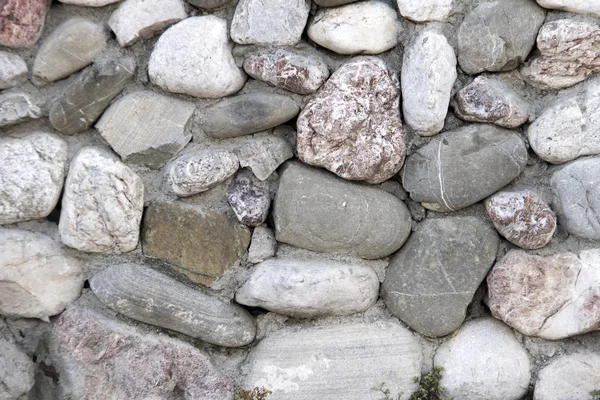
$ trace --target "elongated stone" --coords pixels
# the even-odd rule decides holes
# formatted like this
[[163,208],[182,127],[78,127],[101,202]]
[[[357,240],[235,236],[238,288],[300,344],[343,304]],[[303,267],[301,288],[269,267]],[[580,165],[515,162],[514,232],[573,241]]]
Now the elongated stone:
[[289,142],[280,137],[271,135],[267,136],[254,138],[250,140],[234,150],[238,157],[241,167],[248,167],[259,180],[264,181],[285,161],[293,157],[293,149]]
[[34,119],[38,119],[42,117],[42,111],[26,93],[9,93],[5,94],[0,94],[0,128],[6,127],[29,121]]
[[403,17],[416,22],[435,21],[444,21],[449,17],[453,9],[454,4],[454,0],[397,0],[398,7],[400,12]]
[[74,5],[78,6],[89,7],[102,7],[119,1],[121,0],[59,0],[61,3]]
[[0,5],[0,46],[5,46],[13,48],[19,48],[23,47],[28,48],[32,47],[37,42],[41,35],[44,25],[47,12],[50,6],[51,0],[4,0]]
[[231,347],[243,346],[253,341],[256,333],[254,321],[250,314],[239,306],[225,303],[191,288],[148,267],[132,264],[122,264],[111,266],[91,278],[90,285],[95,295],[106,305],[116,311],[133,319],[164,328],[180,332],[192,337],[220,346]]
[[4,51],[0,51],[0,90],[19,86],[27,81],[28,68],[24,60],[17,55]]
[[248,262],[255,264],[263,261],[274,256],[277,249],[277,243],[274,232],[269,228],[262,226],[254,227],[250,246],[248,250]]

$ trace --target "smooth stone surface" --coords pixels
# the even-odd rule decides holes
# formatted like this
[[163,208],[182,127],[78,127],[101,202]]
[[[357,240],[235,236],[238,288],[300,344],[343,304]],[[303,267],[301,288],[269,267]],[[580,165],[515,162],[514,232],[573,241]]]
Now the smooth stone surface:
[[536,0],[540,6],[545,8],[561,10],[568,11],[576,13],[592,14],[600,17],[600,0]]
[[471,321],[465,324],[453,338],[443,344],[437,351],[434,358],[434,364],[443,368],[440,386],[444,391],[445,395],[456,400],[519,400],[526,394],[531,377],[531,367],[527,352],[523,346],[518,342],[510,328],[498,321],[488,318],[484,318]]
[[140,329],[106,317],[88,307],[80,306],[67,310],[53,323],[49,338],[49,347],[52,364],[60,376],[59,398],[86,399],[143,399],[220,400],[231,398],[234,388],[233,382],[221,372],[208,355],[189,344],[164,335],[145,333]]
[[107,36],[102,26],[86,18],[74,17],[61,24],[44,41],[37,53],[32,69],[33,77],[42,81],[51,82],[64,78],[82,69],[91,63],[98,54],[106,48]]
[[382,288],[382,297],[390,311],[416,331],[427,336],[434,337],[444,336],[459,328],[465,319],[469,303],[494,262],[499,243],[498,235],[488,224],[475,217],[453,217],[442,219],[427,219],[417,227],[401,250],[391,259]]
[[325,8],[319,9],[309,24],[307,31],[309,38],[316,43],[339,54],[377,54],[382,53],[398,45],[398,35],[401,29],[396,12],[387,4],[377,1],[362,1],[334,8]]
[[239,91],[246,81],[246,75],[235,63],[229,45],[227,33],[227,22],[223,19],[210,15],[187,18],[171,27],[160,36],[149,59],[148,72],[150,79],[154,84],[167,91],[203,98],[219,98],[231,95]]
[[595,210],[600,210],[600,188],[597,182],[600,175],[600,158],[589,158],[571,162],[551,176],[551,184],[555,199],[554,206],[560,223],[570,234],[587,239],[600,240],[600,214]]
[[527,190],[515,192],[499,192],[487,199],[485,203],[487,212],[494,225],[500,234],[512,243],[524,249],[539,249],[549,243],[556,228],[556,217],[546,202],[533,192]]
[[401,15],[406,18],[415,22],[438,21],[445,21],[451,14],[453,7],[454,0],[397,0],[398,7]]
[[280,179],[279,188],[275,197],[273,215],[277,240],[295,246],[319,252],[340,252],[368,259],[375,259],[385,257],[397,251],[404,243],[410,233],[412,222],[409,211],[402,201],[393,195],[381,190],[345,181],[325,171],[313,168],[297,163],[288,163],[285,167]]
[[249,278],[237,291],[235,297],[236,302],[253,307],[260,307],[281,314],[299,318],[312,318],[328,316],[346,315],[365,311],[376,302],[379,293],[379,280],[374,270],[369,267],[325,260],[305,260],[285,258],[274,258],[260,263],[253,269]]
[[492,125],[475,124],[447,132],[430,141],[407,159],[402,177],[404,186],[413,200],[419,202],[426,208],[434,211],[443,212],[455,211],[473,204],[487,197],[512,181],[524,170],[528,157],[525,145],[518,134]]
[[231,39],[235,42],[241,44],[255,44],[280,46],[293,45],[299,42],[308,18],[310,7],[310,0],[239,0],[231,24]]
[[600,249],[580,251],[579,257],[572,253],[562,253],[546,257],[531,255],[519,250],[512,250],[495,265],[488,277],[488,297],[486,301],[493,315],[526,335],[540,337],[552,340],[562,339],[600,329]]
[[0,325],[0,399],[4,400],[21,399],[26,399],[27,394],[34,385],[35,365],[31,360],[12,340],[12,338],[3,333],[2,325]]
[[284,49],[276,49],[248,55],[244,60],[243,67],[247,74],[253,78],[264,81],[273,86],[281,88],[299,94],[309,94],[313,93],[322,86],[329,76],[329,68],[322,60],[315,56],[310,56]]
[[351,180],[364,180],[370,183],[380,183],[390,178],[400,170],[404,161],[406,151],[402,124],[399,111],[400,89],[397,74],[382,61],[374,57],[358,57],[350,60],[336,70],[318,93],[306,106],[299,115],[297,122],[297,143],[298,157],[305,163],[326,168],[340,177]]
[[300,108],[293,99],[287,96],[269,92],[252,92],[225,99],[207,109],[204,114],[203,130],[208,136],[219,139],[226,139],[241,136],[266,130],[282,124],[298,115]]
[[160,168],[183,148],[192,139],[189,125],[196,106],[192,103],[165,96],[148,90],[144,90],[123,96],[111,105],[102,116],[95,126],[101,135],[120,156],[123,161],[147,166],[154,169]]
[[89,7],[102,7],[117,2],[121,0],[59,0],[61,3],[74,5],[78,6]]
[[12,48],[29,48],[35,45],[42,33],[47,12],[50,6],[50,0],[4,0],[0,5],[0,46],[4,46]]
[[529,117],[533,110],[533,107],[511,87],[507,84],[501,81],[491,78],[483,76],[477,76],[475,80],[457,92],[452,105],[457,116],[465,121],[487,123],[493,123],[502,127],[509,128],[516,128],[528,121]]
[[28,69],[24,60],[19,55],[4,51],[0,51],[0,90],[14,87],[22,85],[27,81]]
[[55,207],[60,197],[64,180],[67,157],[67,143],[59,137],[48,133],[36,132],[20,137],[0,137],[0,192],[0,225],[14,223],[34,219],[44,218],[50,214]]
[[240,171],[235,177],[227,191],[227,199],[235,214],[238,220],[245,225],[255,227],[261,225],[266,221],[269,211],[271,203],[271,195],[268,188],[262,187],[257,184],[252,173],[248,171]]
[[126,84],[130,82],[134,74],[136,66],[134,58],[124,57],[108,61],[100,60],[80,74],[76,80],[72,82],[66,90],[52,105],[49,116],[50,122],[55,129],[65,134],[73,134],[82,132],[90,128],[102,114],[112,100],[122,91]]
[[243,388],[264,387],[274,392],[268,400],[307,400],[311,399],[334,400],[339,399],[342,392],[345,400],[380,399],[382,394],[373,389],[385,382],[393,399],[408,400],[411,394],[417,387],[413,379],[421,374],[422,351],[418,342],[408,330],[396,323],[388,322],[377,322],[372,324],[352,323],[306,328],[295,331],[289,329],[281,330],[268,336],[253,348],[242,370],[244,377],[242,383]]
[[252,235],[251,242],[248,252],[248,262],[255,264],[266,260],[274,256],[277,249],[277,244],[274,232],[269,228],[262,226],[255,227]]
[[162,30],[186,18],[187,14],[182,0],[125,0],[111,16],[108,22],[109,27],[114,32],[121,47],[129,46],[141,39],[148,39],[154,36]]
[[449,44],[445,36],[432,30],[424,30],[411,40],[404,53],[401,76],[402,80],[403,112],[405,121],[410,127],[421,135],[426,136],[435,135],[442,130],[450,101],[451,90],[457,77],[456,66],[456,57],[453,49]]
[[42,117],[42,111],[26,93],[7,93],[5,94],[0,94],[0,128],[4,128],[10,126],[40,118]]
[[177,331],[212,344],[228,347],[237,347],[246,345],[254,340],[256,330],[252,316],[240,306],[233,304],[227,304],[179,282],[146,266],[131,264],[112,265],[90,278],[90,286],[95,295],[108,307],[130,318],[167,329]]
[[144,202],[144,186],[139,176],[105,149],[97,147],[84,147],[72,160],[65,185],[59,227],[62,243],[81,251],[105,253],[124,253],[134,250],[137,246]]
[[588,351],[558,357],[540,371],[535,385],[534,400],[578,400],[592,398],[590,396],[591,392],[600,388],[600,354]]
[[284,162],[293,157],[293,151],[290,143],[283,138],[275,136],[264,136],[251,139],[240,147],[234,150],[237,155],[242,168],[248,167],[259,180],[264,181]]
[[56,242],[46,235],[18,229],[0,229],[0,314],[6,316],[14,318],[37,318],[47,321],[49,317],[61,313],[66,306],[78,298],[83,287],[84,279],[82,267],[80,261],[67,255]]
[[193,282],[208,286],[220,277],[223,273],[231,268],[245,253],[250,241],[250,233],[247,228],[240,224],[233,218],[202,207],[191,204],[177,203],[162,203],[158,202],[151,205],[145,212],[142,234],[142,245],[145,256],[161,259],[171,264],[174,269],[184,274]]
[[231,3],[235,0],[187,0],[187,2],[198,8],[206,9],[210,10],[219,8],[227,5]]
[[524,61],[534,46],[537,33],[545,19],[545,12],[532,0],[496,0],[489,2],[481,3],[467,14],[458,31],[458,60],[462,70],[469,74],[475,74],[485,71],[497,72],[515,69]]

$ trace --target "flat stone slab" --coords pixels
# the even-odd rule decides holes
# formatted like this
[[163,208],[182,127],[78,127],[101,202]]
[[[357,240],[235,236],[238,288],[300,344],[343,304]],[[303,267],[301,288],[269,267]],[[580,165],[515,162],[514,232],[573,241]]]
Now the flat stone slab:
[[248,252],[248,262],[251,263],[256,264],[274,256],[277,249],[277,244],[274,232],[268,228],[263,226],[259,226],[254,228],[252,235],[251,242]]
[[0,6],[0,46],[4,46],[12,48],[28,48],[33,47],[41,36],[44,25],[47,12],[50,6],[51,1],[47,0],[4,0]]
[[0,109],[0,128],[4,128],[10,126],[40,118],[42,117],[42,111],[26,93],[17,93],[0,94],[0,103],[2,106]]
[[260,137],[252,138],[234,150],[238,157],[241,168],[248,167],[259,180],[264,181],[272,175],[283,162],[293,157],[293,149],[289,142],[283,138],[272,135]]
[[0,51],[0,90],[19,86],[23,84],[27,81],[28,69],[24,60],[19,55],[4,51]]
[[600,354],[589,351],[581,351],[577,353],[558,357],[540,371],[535,385],[534,400],[577,400],[590,398],[591,391],[597,390],[600,386]]

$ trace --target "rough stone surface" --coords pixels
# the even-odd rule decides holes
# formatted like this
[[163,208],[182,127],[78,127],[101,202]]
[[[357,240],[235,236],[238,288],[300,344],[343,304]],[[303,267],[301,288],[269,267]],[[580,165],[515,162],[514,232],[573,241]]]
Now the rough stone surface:
[[593,14],[600,17],[600,1],[596,0],[536,0],[540,6],[545,8],[561,10],[568,11],[576,13]]
[[241,136],[266,130],[282,124],[295,117],[300,111],[299,107],[294,100],[287,96],[268,92],[254,92],[231,97],[223,100],[205,111],[203,129],[208,136],[219,139],[224,139]]
[[100,133],[121,157],[123,161],[147,166],[151,168],[160,168],[183,148],[191,139],[189,124],[195,109],[195,104],[164,96],[151,91],[144,90],[126,95],[118,100],[109,107],[95,126]]
[[67,142],[52,134],[38,132],[19,137],[0,137],[0,192],[0,225],[47,217],[55,207],[59,199],[63,185],[67,158]]
[[205,98],[218,98],[230,95],[239,91],[246,81],[246,75],[241,69],[237,67],[230,50],[227,33],[227,21],[214,16],[209,15],[198,17],[190,17],[176,24],[163,33],[155,45],[148,64],[148,73],[151,81],[158,86],[167,91]]
[[531,255],[519,250],[512,250],[500,261],[496,264],[487,279],[489,292],[487,302],[493,315],[526,335],[540,337],[553,340],[560,339],[600,329],[600,249],[582,251],[578,256],[572,253],[561,253],[547,257]]
[[15,87],[23,84],[27,81],[28,69],[24,60],[16,54],[4,51],[0,51],[0,90]]
[[262,224],[266,221],[269,211],[271,203],[271,196],[269,190],[256,184],[251,173],[247,171],[240,171],[235,177],[227,192],[227,199],[235,214],[239,221],[248,226],[258,226]]
[[400,251],[391,259],[382,288],[382,296],[388,309],[417,332],[432,337],[444,336],[459,328],[465,319],[468,305],[494,262],[499,243],[498,236],[490,226],[475,217],[453,217],[444,219],[428,219],[421,223]]
[[42,111],[33,101],[27,93],[7,93],[5,94],[0,94],[0,128],[6,127],[29,121],[34,119],[38,119],[42,117]]
[[437,351],[434,358],[434,364],[443,368],[442,378],[440,383],[445,395],[456,400],[520,400],[527,391],[531,377],[531,367],[527,352],[517,340],[513,332],[505,325],[490,318],[485,318],[472,321],[465,324],[454,337],[442,345]]
[[329,70],[326,64],[320,59],[314,56],[310,56],[284,49],[273,50],[251,54],[245,58],[243,65],[245,71],[253,78],[264,81],[274,86],[296,93],[305,95],[313,93],[322,86],[329,76]]
[[66,134],[73,134],[82,132],[90,128],[102,114],[109,104],[123,89],[132,79],[136,67],[135,60],[129,56],[108,61],[100,60],[83,72],[52,105],[49,116],[50,122],[55,129]]
[[461,67],[467,74],[475,74],[485,71],[507,71],[517,68],[527,57],[534,45],[536,36],[545,19],[545,12],[532,0],[496,0],[489,2],[481,3],[466,16],[458,31],[458,60]]
[[106,46],[107,36],[102,26],[85,18],[75,17],[68,20],[56,28],[44,42],[37,53],[32,69],[33,77],[42,81],[52,82],[66,77],[82,69],[91,63],[94,59]]
[[255,264],[266,260],[274,256],[277,249],[277,244],[274,232],[269,228],[262,226],[255,227],[253,232],[250,246],[248,252],[248,262]]
[[142,243],[144,254],[151,257],[158,258],[167,262],[194,282],[206,285],[210,285],[239,260],[247,249],[250,241],[250,231],[228,215],[218,213],[212,210],[190,204],[178,203],[154,203],[147,210],[145,214],[142,235]]
[[310,1],[306,0],[239,0],[231,25],[231,37],[234,42],[241,44],[282,45],[293,45],[299,42],[308,18],[310,7]]
[[513,180],[524,170],[528,157],[526,148],[522,140],[516,133],[490,125],[473,124],[469,126],[447,132],[430,141],[407,159],[402,177],[404,186],[413,200],[419,202],[426,208],[440,212],[454,211],[471,205],[489,196]]
[[551,183],[555,199],[554,206],[560,223],[570,234],[587,239],[600,240],[600,214],[595,210],[600,210],[600,188],[598,184],[598,176],[600,176],[600,158],[590,158],[575,161],[570,163],[552,175]]
[[456,114],[461,119],[472,122],[492,123],[507,128],[516,128],[528,121],[529,117],[532,112],[532,106],[507,84],[498,80],[492,78],[481,76],[477,76],[474,81],[463,88],[457,93],[452,104]]
[[275,198],[273,215],[277,240],[292,245],[310,250],[322,252],[342,252],[368,259],[375,259],[387,256],[399,249],[409,236],[412,222],[409,211],[402,201],[393,195],[384,191],[345,181],[327,172],[296,163],[289,163],[285,167],[280,179],[279,189]]
[[0,325],[0,400],[6,400],[21,399],[21,396],[26,395],[34,385],[35,364],[31,360],[11,339],[9,332],[3,333],[2,325]]
[[535,387],[534,400],[578,400],[590,398],[590,393],[600,387],[600,354],[589,352],[580,352],[575,354],[560,356],[554,360],[540,371]]
[[522,74],[534,85],[544,89],[561,89],[575,84],[584,80],[593,73],[600,71],[600,28],[597,23],[567,19],[563,19],[545,23],[540,30],[537,37],[537,46],[541,54],[529,61],[521,70]]
[[116,311],[133,319],[182,333],[209,343],[227,347],[237,347],[246,345],[253,341],[256,333],[254,321],[250,314],[238,305],[225,303],[179,282],[146,266],[131,264],[123,264],[112,266],[93,276],[90,281],[90,285],[95,295],[106,305]]
[[210,10],[219,8],[227,5],[231,3],[235,0],[188,0],[187,2],[198,8],[206,9]]
[[456,57],[454,51],[444,35],[431,30],[425,30],[412,39],[404,53],[401,76],[402,80],[403,112],[406,124],[421,135],[426,136],[435,135],[442,130],[450,101],[451,90],[457,77],[456,66]]
[[379,281],[376,272],[369,267],[325,260],[302,260],[287,258],[275,258],[260,263],[253,270],[250,277],[236,293],[235,298],[238,303],[254,307],[260,307],[274,312],[299,318],[312,318],[335,315],[345,315],[365,311],[375,303],[378,297]]
[[371,324],[357,323],[307,328],[298,331],[282,330],[268,336],[259,343],[251,352],[243,368],[245,375],[242,386],[248,389],[255,387],[264,387],[274,391],[268,400],[300,400],[317,399],[330,400],[339,399],[340,393],[348,400],[373,400],[381,398],[381,393],[372,389],[385,382],[391,396],[400,400],[409,400],[410,394],[417,388],[413,378],[420,375],[422,356],[420,345],[410,332],[396,323],[388,322],[380,322]]
[[181,197],[186,197],[206,191],[227,179],[237,171],[239,164],[237,157],[234,153],[228,150],[220,149],[206,149],[196,152],[192,152],[178,158],[170,164],[165,175],[166,184],[170,191]]
[[321,46],[340,54],[379,54],[397,46],[400,29],[396,11],[383,2],[375,1],[363,1],[334,8],[325,8],[319,9],[311,21],[307,30],[309,38]]
[[397,0],[398,7],[401,15],[406,18],[415,22],[438,21],[444,21],[449,17],[452,11],[454,0]]
[[358,1],[359,0],[314,0],[315,3],[321,7],[335,7],[351,3]]
[[60,387],[59,398],[85,399],[149,399],[216,400],[229,399],[234,390],[233,382],[218,369],[207,354],[184,342],[161,335],[142,333],[139,329],[112,320],[89,308],[80,306],[67,310],[53,323],[49,341],[52,364],[60,375]]
[[512,243],[524,249],[539,249],[549,243],[556,228],[556,217],[548,205],[536,194],[530,191],[520,191],[516,192],[500,192],[487,199],[485,203],[487,212],[494,225],[500,234]]
[[301,112],[297,121],[297,146],[299,158],[306,163],[323,167],[346,179],[355,180],[364,180],[370,183],[379,183],[388,179],[398,172],[403,164],[406,152],[402,124],[399,111],[400,88],[397,74],[382,61],[374,57],[359,57],[349,61],[336,70],[318,93]]
[[0,229],[0,314],[15,318],[38,318],[48,321],[48,317],[61,313],[67,305],[79,297],[83,286],[84,280],[81,264],[77,259],[67,256],[57,243],[45,235],[17,229]]
[[147,39],[152,37],[162,30],[186,18],[187,14],[182,0],[125,0],[111,16],[108,22],[109,27],[114,32],[121,47],[129,46],[141,39]]
[[107,253],[123,253],[135,249],[138,242],[140,225],[143,209],[144,186],[141,179],[128,167],[106,150],[98,147],[84,147],[74,158],[71,163],[62,200],[62,207],[59,225],[60,234],[63,243],[80,251]]
[[59,0],[61,3],[87,7],[102,7],[119,1],[121,0]]
[[4,0],[0,5],[0,46],[4,46],[13,48],[32,47],[38,40],[41,35],[50,1],[46,0]]
[[275,136],[266,136],[253,139],[243,145],[235,150],[242,168],[249,167],[255,176],[260,180],[264,181],[285,161],[293,156],[293,151],[289,142],[282,138]]

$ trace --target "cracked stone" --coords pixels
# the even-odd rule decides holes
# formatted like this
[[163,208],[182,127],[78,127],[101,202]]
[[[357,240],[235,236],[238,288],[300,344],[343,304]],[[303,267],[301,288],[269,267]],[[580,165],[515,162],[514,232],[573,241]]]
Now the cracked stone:
[[406,18],[415,22],[438,21],[445,21],[450,15],[452,11],[454,3],[454,0],[397,0],[398,7],[401,15]]
[[255,181],[253,174],[248,171],[240,171],[235,177],[227,191],[227,199],[235,214],[239,221],[245,225],[254,227],[263,224],[267,218],[271,204],[271,195],[268,188],[262,186]]
[[237,155],[242,168],[248,167],[259,180],[263,181],[270,177],[283,162],[293,157],[293,150],[291,145],[286,139],[275,136],[265,136],[250,139],[250,140],[234,150]]
[[3,0],[0,6],[0,46],[4,46],[12,48],[28,48],[32,47],[36,44],[42,33],[47,12],[50,6],[51,1],[47,0]]
[[0,94],[0,128],[2,128],[37,119],[42,118],[42,110],[35,104],[28,94],[24,93],[9,93],[5,94]]
[[538,379],[535,385],[534,400],[579,400],[589,398],[592,391],[600,389],[600,355],[592,351],[584,351],[582,348],[578,353],[559,356],[539,372]]
[[23,84],[27,81],[28,69],[24,60],[19,55],[4,51],[0,51],[0,90],[19,86]]
[[546,8],[567,11],[576,13],[591,14],[596,16],[600,16],[600,0],[536,0],[540,6]]
[[277,248],[277,244],[274,232],[269,228],[262,226],[255,227],[253,232],[250,246],[248,252],[248,262],[251,263],[256,264],[272,257],[275,255]]

